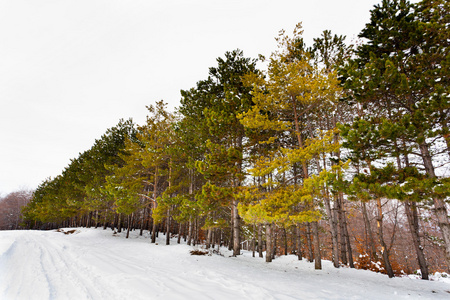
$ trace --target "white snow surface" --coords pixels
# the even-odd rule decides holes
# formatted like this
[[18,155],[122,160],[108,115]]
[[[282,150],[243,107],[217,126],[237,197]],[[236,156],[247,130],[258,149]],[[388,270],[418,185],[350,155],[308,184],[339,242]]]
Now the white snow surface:
[[244,251],[242,256],[234,257],[224,248],[219,249],[222,255],[214,254],[202,256],[190,255],[190,250],[199,248],[176,243],[176,239],[171,239],[171,245],[166,246],[161,233],[157,244],[151,244],[148,233],[141,237],[138,231],[130,233],[130,238],[125,240],[124,233],[114,235],[112,230],[77,228],[75,233],[67,235],[56,231],[0,231],[0,299],[203,299],[287,299],[450,299],[450,281],[444,279],[424,281],[407,277],[390,279],[386,276],[368,271],[345,268],[335,269],[329,261],[323,261],[323,270],[314,270],[314,264],[299,260],[293,255],[278,257],[271,263],[266,263],[263,258],[251,258],[251,252]]

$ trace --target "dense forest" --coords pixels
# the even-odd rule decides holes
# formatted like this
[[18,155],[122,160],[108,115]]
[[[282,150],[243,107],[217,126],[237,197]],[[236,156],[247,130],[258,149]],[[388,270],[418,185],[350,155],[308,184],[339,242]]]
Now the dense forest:
[[149,106],[146,124],[139,125],[130,120],[122,120],[98,139],[90,149],[80,154],[56,177],[43,181],[24,208],[22,226],[35,229],[81,226],[110,228],[117,231],[148,230],[153,244],[158,234],[175,235],[193,245],[205,243],[205,247],[228,246],[234,255],[240,255],[242,249],[253,250],[253,256],[265,257],[268,262],[280,255],[294,254],[315,263],[315,269],[321,269],[321,259],[329,259],[336,268],[345,266],[368,269],[394,276],[418,271],[425,280],[430,272],[448,271],[450,264],[450,222],[449,218],[450,180],[450,101],[449,81],[450,3],[444,0],[424,0],[415,4],[400,0],[384,0],[371,11],[371,19],[359,33],[360,41],[354,45],[348,44],[343,37],[326,30],[309,45],[304,42],[300,23],[290,34],[282,30],[277,38],[278,48],[270,57],[247,58],[241,50],[226,52],[209,71],[209,76],[188,90],[182,90],[180,105],[174,112],[167,109],[163,100]]

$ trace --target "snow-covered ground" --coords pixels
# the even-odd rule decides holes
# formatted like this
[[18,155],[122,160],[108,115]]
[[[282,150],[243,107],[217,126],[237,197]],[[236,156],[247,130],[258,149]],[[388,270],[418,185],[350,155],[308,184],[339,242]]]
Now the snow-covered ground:
[[157,244],[151,244],[148,235],[139,238],[138,232],[132,232],[129,239],[125,239],[123,233],[114,235],[111,230],[78,228],[74,234],[65,234],[54,231],[0,231],[0,299],[172,299],[230,299],[234,300],[247,299],[428,299],[450,299],[450,281],[444,279],[429,281],[407,278],[399,278],[389,279],[387,276],[366,271],[345,268],[335,269],[329,261],[323,261],[323,270],[315,271],[313,264],[298,260],[294,255],[279,257],[271,263],[265,263],[263,258],[252,258],[249,251],[238,257],[230,257],[226,250],[221,249],[222,255],[215,254],[204,256],[190,255],[190,250],[195,248],[183,244],[179,246],[174,238],[171,245],[166,246],[162,234]]

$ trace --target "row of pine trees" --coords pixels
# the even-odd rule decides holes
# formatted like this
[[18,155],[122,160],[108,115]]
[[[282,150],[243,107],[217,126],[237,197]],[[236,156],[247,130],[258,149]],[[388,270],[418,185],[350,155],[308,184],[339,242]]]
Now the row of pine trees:
[[[49,228],[63,226],[99,226],[118,228],[149,230],[153,244],[159,231],[165,232],[168,244],[171,233],[186,237],[188,244],[204,242],[209,246],[226,244],[238,256],[244,244],[261,253],[264,247],[268,263],[284,247],[283,253],[294,252],[302,259],[303,252],[320,269],[322,256],[331,259],[336,268],[346,263],[352,266],[364,256],[380,263],[382,271],[393,277],[398,264],[393,259],[397,232],[408,234],[411,240],[410,257],[415,257],[423,279],[428,279],[429,268],[446,270],[450,264],[450,225],[448,213],[450,190],[449,164],[450,160],[450,102],[449,79],[450,3],[444,0],[424,0],[416,4],[401,0],[384,0],[371,11],[370,21],[360,33],[360,42],[355,45],[346,45],[345,38],[326,31],[309,46],[303,42],[301,24],[289,35],[282,30],[277,38],[278,48],[269,58],[260,57],[267,70],[258,70],[256,59],[246,58],[241,50],[228,51],[210,70],[208,78],[197,82],[196,87],[181,91],[181,103],[175,112],[169,111],[162,100],[149,106],[146,124],[137,126],[131,120],[123,121],[109,130],[88,150],[72,161],[59,176],[46,180],[38,187],[23,214],[30,228]],[[427,259],[427,243],[438,248],[440,260]],[[357,235],[358,227],[364,227],[364,238]]]

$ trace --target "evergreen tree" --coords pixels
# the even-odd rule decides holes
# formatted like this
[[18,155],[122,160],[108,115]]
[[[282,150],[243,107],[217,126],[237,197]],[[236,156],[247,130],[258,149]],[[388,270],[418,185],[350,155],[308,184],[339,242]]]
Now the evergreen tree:
[[[221,195],[232,195],[225,190],[235,190],[241,185],[244,178],[243,161],[243,140],[245,136],[244,128],[237,118],[238,114],[248,109],[251,105],[250,89],[244,86],[242,79],[243,75],[256,72],[256,61],[244,57],[242,50],[236,50],[225,53],[225,59],[217,58],[218,66],[210,68],[208,80],[197,82],[197,88],[182,92],[182,97],[180,112],[187,118],[196,120],[198,131],[204,131],[202,136],[206,154],[196,164],[197,170],[209,179],[199,195],[200,199],[210,198],[220,202],[228,201],[231,212],[231,231],[233,243],[233,255],[240,255],[240,219],[237,209],[238,200],[229,196],[224,200],[207,194],[213,189],[217,191],[222,190]],[[203,202],[207,216],[212,203]],[[222,165],[217,164],[224,164],[228,170]]]
[[[438,176],[436,169],[448,148],[440,146],[441,142],[446,142],[449,103],[446,95],[448,91],[448,39],[443,38],[449,35],[445,23],[448,18],[448,3],[437,1],[424,1],[416,5],[411,5],[408,1],[400,0],[389,1],[384,0],[381,5],[377,5],[371,12],[371,19],[359,36],[368,40],[356,50],[357,58],[347,67],[346,86],[351,92],[352,99],[360,105],[358,124],[353,126],[354,133],[348,135],[363,135],[361,131],[369,125],[381,139],[372,145],[367,141],[365,151],[379,152],[379,158],[390,154],[391,158],[400,161],[400,157],[418,156],[427,176],[424,180],[429,183],[430,195],[439,226],[444,240],[447,262],[450,266],[450,225],[445,200],[448,195],[449,186],[448,179]],[[398,162],[398,168],[403,166]]]
[[[268,138],[264,143],[275,145],[268,156],[261,157],[250,171],[255,176],[269,176],[266,185],[270,190],[270,195],[264,194],[263,198],[270,203],[272,198],[285,200],[286,207],[292,207],[294,201],[297,207],[303,207],[302,210],[288,212],[288,219],[298,222],[313,221],[313,230],[317,233],[317,224],[320,214],[314,212],[316,208],[314,201],[306,201],[306,199],[316,199],[313,195],[314,186],[310,184],[316,181],[309,180],[313,160],[324,153],[331,153],[340,146],[333,141],[335,129],[323,130],[311,130],[311,120],[320,107],[324,107],[337,100],[340,90],[335,72],[320,70],[317,65],[313,64],[303,45],[301,26],[297,25],[293,38],[288,37],[283,31],[278,39],[280,51],[273,54],[269,61],[268,72],[247,76],[248,85],[254,87],[252,91],[254,106],[249,110],[240,116],[242,124],[250,129],[256,129],[264,131],[271,130],[279,133]],[[296,164],[301,164],[302,184],[292,189],[292,181],[299,176],[288,178]],[[315,234],[316,268],[321,268],[318,235]],[[306,197],[298,197],[294,191],[302,190]],[[276,214],[280,219],[286,219],[282,210]],[[265,205],[270,209],[274,205]],[[311,217],[303,219],[305,215]]]

